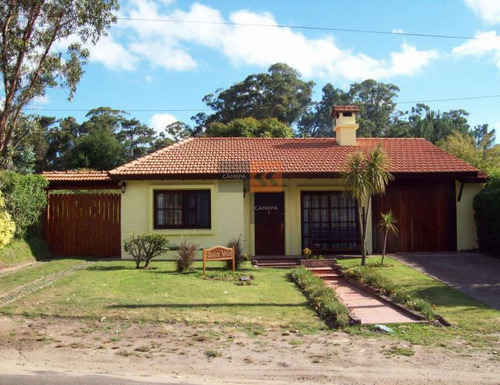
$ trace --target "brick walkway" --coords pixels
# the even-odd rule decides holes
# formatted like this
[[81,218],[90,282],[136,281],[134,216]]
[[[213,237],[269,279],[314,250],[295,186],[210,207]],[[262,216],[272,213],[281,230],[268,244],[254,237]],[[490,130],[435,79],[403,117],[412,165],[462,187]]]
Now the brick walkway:
[[349,283],[343,278],[339,271],[335,270],[330,267],[323,267],[321,268],[308,268],[314,273],[323,279],[327,285],[333,288],[336,292],[338,296],[350,310],[352,313],[360,319],[362,324],[397,323],[404,323],[419,322],[419,321],[394,308],[376,297]]

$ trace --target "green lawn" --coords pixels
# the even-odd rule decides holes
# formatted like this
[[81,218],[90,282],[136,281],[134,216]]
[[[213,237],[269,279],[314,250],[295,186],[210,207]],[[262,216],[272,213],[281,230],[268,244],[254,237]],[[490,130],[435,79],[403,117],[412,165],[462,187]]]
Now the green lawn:
[[35,265],[23,267],[17,271],[9,273],[2,273],[0,270],[0,296],[19,286],[29,283],[36,279],[56,272],[68,267],[74,266],[82,263],[83,260],[79,259],[62,259],[58,260],[45,261]]
[[[417,271],[394,259],[386,257],[387,267],[378,268],[382,274],[400,285],[410,294],[427,300],[436,306],[436,312],[452,323],[454,327],[444,328],[439,328],[432,325],[404,325],[395,327],[397,335],[413,343],[422,344],[431,344],[447,346],[454,345],[459,349],[461,345],[499,347],[500,312],[422,273]],[[347,259],[338,261],[344,266],[353,266],[361,264],[359,259]],[[371,258],[368,260],[379,261],[381,258]]]
[[[254,276],[253,285],[241,286],[233,282],[209,280],[201,278],[201,263],[197,263],[194,273],[180,274],[175,272],[175,262],[152,262],[152,270],[136,270],[132,261],[115,261],[113,262],[93,262],[85,269],[79,271],[30,296],[18,300],[0,309],[1,313],[34,316],[48,316],[99,319],[125,319],[135,321],[182,321],[196,323],[230,323],[245,324],[249,323],[269,326],[288,325],[292,324],[298,328],[314,330],[324,326],[295,285],[286,278],[287,270],[267,269],[253,269],[247,262],[241,272]],[[20,277],[32,272],[28,271],[19,273]],[[63,261],[49,262],[60,265]]]
[[27,235],[25,238],[13,240],[10,244],[0,249],[0,269],[3,268],[13,266],[22,263],[46,259],[53,256],[47,251],[43,240],[33,236]]

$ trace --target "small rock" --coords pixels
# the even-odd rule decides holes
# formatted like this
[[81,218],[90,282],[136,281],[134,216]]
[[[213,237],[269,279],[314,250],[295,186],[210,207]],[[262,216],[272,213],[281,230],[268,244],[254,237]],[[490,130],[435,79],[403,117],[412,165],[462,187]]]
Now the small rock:
[[374,330],[376,331],[392,334],[395,332],[392,329],[385,325],[382,325],[378,324],[374,326]]

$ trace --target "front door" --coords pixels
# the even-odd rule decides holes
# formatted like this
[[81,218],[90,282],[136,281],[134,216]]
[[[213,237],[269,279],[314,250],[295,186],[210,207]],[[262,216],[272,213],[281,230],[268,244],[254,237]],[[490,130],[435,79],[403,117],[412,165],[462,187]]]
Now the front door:
[[255,230],[255,255],[284,255],[285,251],[284,244],[284,195],[282,191],[279,193],[255,193],[254,206]]

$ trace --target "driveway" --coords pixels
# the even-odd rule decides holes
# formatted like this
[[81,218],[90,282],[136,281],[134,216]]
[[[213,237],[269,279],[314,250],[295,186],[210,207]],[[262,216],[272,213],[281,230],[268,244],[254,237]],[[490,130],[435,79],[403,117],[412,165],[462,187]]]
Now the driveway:
[[453,253],[400,253],[392,255],[397,259],[409,265],[414,268],[427,274],[496,309],[500,311],[500,259],[487,256],[479,253],[461,252],[455,252]]

